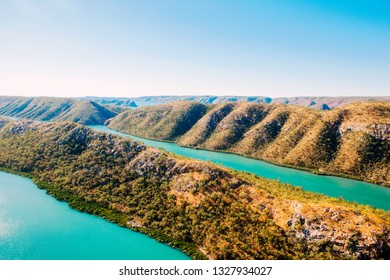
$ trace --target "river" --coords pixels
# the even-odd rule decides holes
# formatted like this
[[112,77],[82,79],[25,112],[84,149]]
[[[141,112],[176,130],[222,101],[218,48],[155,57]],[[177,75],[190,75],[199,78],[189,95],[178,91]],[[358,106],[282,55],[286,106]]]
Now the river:
[[12,259],[33,260],[164,260],[178,260],[191,259],[181,252],[144,235],[119,226],[97,217],[71,209],[67,203],[58,201],[39,188],[29,179],[16,175],[0,172],[0,260]]
[[[101,218],[97,217],[71,209],[67,203],[58,201],[41,190],[29,179],[16,175],[0,172],[0,259],[20,259],[65,260],[69,259],[78,260],[87,259],[91,260],[132,259],[140,260],[155,259],[191,259],[179,251],[152,239],[147,236],[113,224]],[[183,147],[170,143],[150,140],[132,136],[112,130],[104,126],[89,126],[93,129],[132,138],[154,147],[163,148],[168,151],[191,158],[202,160],[209,160],[233,169],[251,172],[261,176],[278,180],[300,186],[307,190],[335,197],[342,197],[348,200],[390,210],[390,189],[379,186],[358,181],[330,176],[322,176],[303,171],[273,165],[262,161],[231,154],[199,150]]]
[[332,176],[317,175],[312,173],[295,169],[278,166],[260,160],[252,159],[237,155],[227,153],[207,151],[183,147],[173,143],[157,141],[141,138],[112,130],[105,126],[99,125],[88,126],[96,130],[110,133],[131,138],[142,142],[149,146],[163,148],[167,151],[194,159],[204,160],[209,160],[215,163],[237,170],[250,172],[264,177],[278,180],[282,182],[289,183],[295,186],[300,186],[306,190],[327,195],[333,197],[341,197],[349,201],[369,205],[387,210],[390,210],[390,188],[386,188],[381,186],[360,181]]

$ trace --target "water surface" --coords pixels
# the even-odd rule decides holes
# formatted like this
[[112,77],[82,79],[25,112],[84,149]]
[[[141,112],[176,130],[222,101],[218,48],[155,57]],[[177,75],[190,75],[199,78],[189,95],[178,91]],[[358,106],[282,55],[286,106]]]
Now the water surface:
[[81,260],[85,259],[92,260],[146,260],[150,259],[157,260],[172,260],[191,259],[181,252],[144,235],[119,226],[94,216],[71,209],[66,202],[60,202],[48,195],[44,190],[40,190],[30,179],[11,174],[0,172],[0,259],[47,260]]
[[373,184],[360,181],[331,176],[318,175],[308,172],[290,168],[282,167],[259,160],[247,158],[242,156],[225,153],[200,150],[183,147],[173,143],[164,142],[151,140],[133,136],[112,130],[105,126],[95,125],[90,127],[97,130],[127,137],[140,141],[149,146],[163,148],[168,151],[194,159],[205,160],[209,160],[215,163],[237,170],[250,172],[268,178],[279,180],[297,186],[303,187],[303,189],[327,195],[333,197],[341,197],[349,201],[370,205],[390,211],[390,189]]

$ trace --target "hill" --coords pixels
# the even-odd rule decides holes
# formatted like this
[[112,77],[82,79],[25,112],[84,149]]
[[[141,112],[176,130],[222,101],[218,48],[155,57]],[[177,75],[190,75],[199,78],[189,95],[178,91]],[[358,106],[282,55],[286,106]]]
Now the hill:
[[68,120],[88,125],[95,124],[103,124],[108,119],[118,115],[111,110],[92,101],[83,101],[67,98],[33,97],[35,98],[19,97],[0,97],[0,115],[43,121],[59,121]]
[[[217,105],[208,106],[207,112],[200,118],[180,118],[180,125],[187,128],[179,134],[169,134],[162,137],[154,125],[149,122],[146,126],[144,122],[151,118],[157,123],[164,119],[167,106],[175,107],[175,104],[158,105],[135,110],[128,114],[122,114],[112,120],[110,128],[138,136],[162,140],[174,141],[181,145],[217,151],[225,151],[260,159],[282,165],[305,169],[322,174],[330,174],[358,179],[390,186],[390,175],[389,171],[390,161],[390,103],[382,102],[364,102],[352,104],[329,111],[320,111],[293,105],[250,103],[243,102],[239,103],[224,103]],[[175,126],[174,120],[170,119],[169,126]]]
[[390,97],[368,97],[370,96],[362,97],[299,97],[277,98],[273,98],[261,96],[218,96],[214,95],[178,96],[172,96],[168,95],[164,96],[158,95],[160,96],[147,96],[131,98],[121,98],[99,97],[83,97],[82,100],[90,100],[103,105],[110,105],[130,107],[132,102],[143,105],[152,105],[163,104],[182,101],[194,101],[209,105],[212,104],[217,104],[229,102],[251,102],[269,104],[289,104],[312,108],[318,110],[328,110],[341,107],[351,103],[371,101],[377,101],[388,102],[390,101]]
[[10,121],[8,119],[0,117],[0,129],[8,123]]
[[390,97],[368,97],[370,96],[363,97],[359,97],[354,97],[298,97],[278,98],[274,98],[271,103],[281,104],[300,105],[298,106],[308,107],[319,110],[331,110],[329,109],[339,108],[352,103],[372,101],[386,102],[390,102]]
[[11,121],[0,130],[0,165],[3,169],[33,177],[36,183],[50,194],[69,203],[73,208],[104,217],[121,225],[146,233],[159,240],[180,248],[195,258],[205,258],[204,254],[213,259],[390,259],[390,217],[388,212],[304,191],[302,189],[245,173],[229,170],[213,164],[186,159],[154,148],[147,147],[133,140],[96,131],[74,123],[38,123],[22,120]]
[[95,102],[108,107],[123,108],[137,108],[138,106],[136,102],[129,98],[103,97],[99,97],[90,96],[86,97],[81,97],[76,99],[83,100],[93,101]]
[[134,110],[128,110],[110,121],[110,125],[118,128],[119,129],[125,129],[134,134],[137,135],[148,138],[157,138],[163,140],[172,140],[185,133],[206,113],[207,107],[203,104],[195,102],[174,102],[176,103],[165,104],[158,106],[148,107],[144,107]]

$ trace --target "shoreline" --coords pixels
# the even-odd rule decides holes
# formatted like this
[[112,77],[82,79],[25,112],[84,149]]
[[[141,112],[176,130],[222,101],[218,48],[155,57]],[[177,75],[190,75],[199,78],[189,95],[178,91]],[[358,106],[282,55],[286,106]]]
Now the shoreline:
[[[48,194],[55,197],[59,200],[67,201],[70,207],[74,208],[80,211],[100,216],[123,227],[131,228],[135,231],[143,232],[157,240],[168,244],[173,247],[180,248],[182,252],[186,253],[195,259],[203,259],[207,257],[199,250],[202,244],[206,244],[212,258],[225,258],[224,253],[218,254],[218,247],[212,247],[214,241],[211,235],[207,244],[202,241],[195,242],[192,240],[204,240],[198,238],[200,234],[209,232],[208,226],[210,222],[209,218],[214,219],[212,213],[216,215],[216,221],[220,223],[226,220],[226,217],[230,217],[232,212],[234,219],[230,219],[229,227],[228,231],[237,232],[242,232],[233,226],[236,222],[240,223],[241,217],[240,213],[248,213],[253,219],[250,218],[242,220],[248,222],[248,226],[249,232],[255,233],[253,242],[261,242],[255,240],[265,240],[261,243],[268,244],[273,248],[279,248],[281,253],[274,253],[273,249],[268,253],[262,253],[261,247],[255,252],[250,251],[246,252],[246,248],[242,248],[242,258],[244,259],[251,255],[261,256],[267,258],[268,255],[277,258],[281,257],[291,259],[295,256],[308,256],[314,259],[325,257],[328,258],[334,254],[333,258],[338,258],[342,256],[347,259],[349,255],[340,251],[329,252],[326,256],[320,254],[320,257],[307,251],[305,246],[286,252],[277,244],[290,244],[288,230],[286,234],[283,229],[287,230],[284,218],[288,219],[291,215],[290,210],[296,211],[296,209],[288,209],[281,205],[290,205],[291,200],[301,205],[307,206],[308,213],[312,213],[310,204],[325,203],[320,205],[318,209],[322,209],[321,207],[329,206],[331,208],[345,205],[351,209],[344,209],[346,214],[354,217],[361,214],[360,210],[368,217],[377,217],[381,219],[385,219],[383,223],[387,224],[388,213],[372,207],[362,206],[356,203],[352,203],[347,201],[318,194],[306,192],[299,188],[298,189],[288,184],[273,184],[272,180],[268,180],[254,175],[247,172],[243,172],[231,170],[231,177],[233,180],[225,185],[223,182],[217,182],[213,181],[203,193],[207,198],[209,193],[215,191],[220,192],[220,196],[224,197],[225,192],[229,189],[235,190],[238,183],[245,182],[250,187],[249,192],[253,186],[255,193],[246,197],[241,195],[241,191],[248,188],[244,188],[236,191],[232,194],[228,193],[229,200],[227,202],[228,212],[223,212],[219,213],[216,209],[225,209],[218,203],[213,202],[210,204],[206,202],[199,211],[196,207],[188,208],[190,210],[183,213],[183,217],[191,217],[186,214],[197,216],[197,213],[201,213],[200,219],[204,222],[208,222],[201,232],[193,233],[191,238],[186,239],[174,239],[161,233],[161,231],[171,233],[170,236],[174,237],[176,231],[169,230],[179,222],[174,217],[182,216],[174,212],[168,212],[174,215],[172,221],[177,222],[168,224],[169,228],[165,226],[158,226],[154,227],[157,231],[140,228],[143,223],[137,223],[136,215],[134,209],[130,212],[117,207],[113,208],[109,207],[108,204],[101,204],[100,201],[88,196],[83,195],[82,189],[76,189],[72,188],[73,184],[70,180],[68,184],[63,184],[61,180],[57,181],[56,178],[64,178],[60,176],[47,176],[45,171],[56,170],[61,167],[65,167],[69,165],[62,165],[63,162],[53,161],[51,165],[47,165],[41,161],[41,165],[33,162],[30,169],[24,169],[25,165],[21,164],[17,159],[23,159],[24,151],[17,153],[7,153],[8,149],[3,149],[2,152],[7,158],[11,159],[15,156],[16,163],[15,164],[6,160],[2,162],[3,170],[25,176],[34,180],[38,187],[46,190]],[[259,203],[263,201],[263,196],[266,204],[270,203],[270,208],[264,214],[264,219],[259,219],[258,215],[256,215],[257,211],[252,212],[253,208],[245,206],[249,201],[260,199]],[[28,136],[21,138],[22,142],[17,139],[12,137],[4,142],[4,147],[8,147],[12,150],[17,149],[18,145],[15,146],[11,144],[15,142],[24,145],[36,136],[39,140],[42,134],[37,131]],[[101,131],[100,133],[107,135],[100,140],[110,139],[114,142],[107,142],[113,144],[118,143],[113,140],[123,138],[123,141],[129,142],[130,146],[139,145],[129,140],[125,140],[125,138],[120,136],[109,136],[110,133]],[[77,128],[81,129],[81,125],[68,123],[69,127],[65,127],[60,131],[65,135],[74,137],[75,133],[68,133],[70,128]],[[97,139],[99,132],[88,131],[87,135],[91,135],[91,140]],[[286,215],[275,217],[271,214],[275,209]],[[42,142],[51,147],[50,138],[44,137]],[[77,136],[86,131],[84,127],[83,130],[73,129]],[[39,152],[38,145],[32,144],[30,150]],[[196,172],[198,166],[203,171],[201,162],[199,161],[198,165],[189,165],[194,167]],[[141,211],[142,209],[151,210],[146,207],[150,204],[141,204],[145,208],[136,208],[137,211]],[[43,125],[43,127],[50,127],[56,130],[60,124],[56,124],[53,128],[52,125]],[[185,220],[185,225],[190,227],[194,224],[189,220]],[[263,229],[262,225],[270,225],[269,229],[264,229],[263,236],[261,229]],[[159,213],[163,216],[167,213],[165,208],[158,207],[164,211]],[[231,241],[235,241],[235,237],[244,238],[243,236],[237,236],[233,234],[233,238],[227,240]],[[69,163],[77,159],[77,157],[71,157]],[[52,148],[56,151],[62,151],[56,146]],[[100,151],[100,145],[95,149],[91,151]],[[271,240],[266,238],[266,236],[275,236]],[[130,202],[137,205],[138,199]],[[328,226],[338,226],[338,224],[334,225],[331,221]],[[215,228],[217,233],[222,233],[219,228]],[[93,176],[90,182],[94,187]],[[58,168],[49,168],[53,165],[54,166],[58,165]],[[88,189],[88,184],[81,185]],[[252,242],[252,235],[247,239]],[[353,232],[361,230],[352,228]],[[260,204],[257,209],[263,210]],[[295,240],[296,236],[292,236],[295,245]],[[115,163],[110,158],[108,162]],[[174,207],[168,207],[168,209],[177,209]],[[181,242],[178,240],[187,240],[187,242]],[[243,208],[236,208],[242,204]],[[144,185],[135,185],[141,188]],[[264,189],[265,193],[261,192],[260,189]],[[101,144],[106,146],[104,140]],[[170,191],[164,188],[164,192]],[[316,251],[317,246],[312,248]],[[17,171],[28,171],[26,173]],[[211,206],[216,207],[209,210]],[[45,153],[42,155],[51,156]],[[145,154],[146,158],[148,158],[148,154]],[[122,167],[126,165],[118,164]],[[273,199],[278,199],[275,203]],[[240,204],[235,204],[236,200]],[[255,238],[259,234],[259,239]],[[57,133],[54,135],[63,135]],[[178,235],[180,238],[184,235]],[[199,245],[195,247],[194,243]],[[61,152],[58,156],[62,156]],[[150,191],[154,191],[153,187]],[[259,188],[259,192],[255,191]],[[156,199],[152,201],[158,202]],[[284,200],[287,204],[283,204]],[[255,247],[257,243],[253,243]],[[225,229],[221,228],[222,232]],[[109,150],[111,152],[116,150]],[[150,149],[157,150],[155,148]],[[26,155],[27,158],[31,158]],[[185,173],[188,171],[182,171]],[[131,193],[136,195],[137,193]],[[50,184],[44,183],[49,182]],[[213,188],[215,185],[216,189]]]
[[127,215],[123,213],[118,212],[102,207],[97,203],[85,201],[69,191],[64,190],[51,184],[39,180],[34,174],[26,172],[17,171],[0,166],[0,172],[3,172],[19,176],[30,179],[39,189],[45,190],[47,195],[49,195],[59,201],[66,202],[72,209],[82,213],[93,215],[102,218],[108,222],[113,223],[121,227],[144,234],[151,238],[172,248],[177,249],[187,255],[193,260],[208,260],[209,258],[205,253],[194,244],[176,240],[160,231],[150,229],[143,227],[137,227],[133,226]]
[[[390,188],[390,184],[385,183],[375,182],[371,180],[364,180],[364,177],[355,176],[346,174],[338,173],[325,172],[314,169],[303,167],[297,166],[278,163],[273,161],[261,158],[257,158],[249,155],[241,154],[229,151],[219,150],[213,150],[205,148],[196,147],[183,145],[177,142],[168,140],[162,140],[140,136],[135,135],[122,131],[113,129],[106,125],[102,125],[111,130],[128,135],[130,137],[135,137],[143,139],[148,140],[159,142],[174,144],[180,147],[185,148],[202,151],[215,152],[217,153],[233,155],[255,160],[262,161],[262,162],[286,168],[302,171],[321,176],[329,176],[347,179],[368,183],[378,186],[386,188]],[[141,139],[136,141],[142,141]]]
[[[361,177],[357,176],[340,173],[325,172],[315,169],[304,167],[298,166],[279,163],[274,161],[243,154],[241,154],[229,151],[219,150],[213,150],[205,148],[196,147],[183,145],[175,141],[167,140],[162,140],[130,134],[127,132],[113,129],[108,126],[110,125],[103,125],[96,124],[94,125],[84,125],[93,128],[93,126],[103,126],[111,130],[128,135],[130,137],[136,137],[142,139],[166,143],[174,144],[179,147],[191,149],[195,150],[213,152],[238,156],[249,159],[261,161],[265,163],[271,164],[276,166],[281,167],[307,172],[315,175],[324,176],[328,176],[347,179],[368,183],[378,186],[386,188],[390,188],[390,183],[382,182],[377,182],[369,180],[365,177]],[[18,120],[19,118],[10,117],[5,115],[0,115],[0,117],[4,117],[11,120]],[[37,122],[43,122],[33,119],[28,119]],[[141,139],[136,141],[142,141]]]

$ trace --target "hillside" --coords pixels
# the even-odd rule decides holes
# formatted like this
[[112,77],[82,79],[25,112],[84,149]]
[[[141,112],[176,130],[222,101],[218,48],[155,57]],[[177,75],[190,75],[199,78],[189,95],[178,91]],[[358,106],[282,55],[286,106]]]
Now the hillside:
[[10,121],[8,119],[0,117],[0,129],[8,123]]
[[132,107],[132,102],[150,105],[163,104],[181,101],[194,101],[206,104],[217,104],[229,102],[251,102],[269,104],[289,104],[312,108],[318,110],[328,110],[341,107],[351,103],[371,101],[377,101],[388,102],[390,101],[390,97],[368,97],[370,96],[362,97],[299,97],[277,98],[273,98],[261,96],[223,96],[209,95],[201,96],[203,95],[187,96],[169,96],[171,95],[164,96],[158,95],[160,96],[147,96],[131,98],[121,98],[99,97],[84,97],[79,99],[84,100],[88,100],[96,102],[103,105],[110,105]]
[[129,98],[125,98],[107,97],[99,97],[90,96],[86,97],[81,97],[76,99],[83,100],[92,101],[98,103],[107,107],[124,108],[137,108],[138,106],[136,102]]
[[286,184],[223,168],[214,164],[191,160],[148,147],[129,139],[95,131],[74,123],[38,123],[23,120],[11,121],[0,130],[0,168],[32,176],[37,184],[59,199],[64,200],[76,209],[104,217],[121,225],[146,233],[155,238],[179,247],[195,258],[204,258],[200,250],[213,259],[369,259],[390,258],[390,217],[388,212],[304,191]]
[[163,140],[172,140],[185,133],[206,113],[207,107],[201,103],[193,102],[177,102],[175,103],[165,104],[158,106],[139,108],[135,110],[128,110],[110,121],[110,125],[127,130],[133,134],[148,138],[157,138]]
[[343,96],[339,97],[298,97],[278,98],[274,98],[271,103],[281,104],[300,105],[298,106],[308,107],[319,110],[328,110],[336,108],[339,108],[352,103],[372,101],[383,102],[390,102],[390,97],[373,97],[367,96],[357,97],[350,97]]
[[[282,165],[311,170],[318,173],[349,177],[390,186],[390,103],[380,102],[364,102],[352,104],[329,111],[320,111],[293,105],[250,103],[225,103],[209,106],[207,112],[199,119],[180,118],[180,126],[191,127],[186,133],[161,136],[150,122],[146,126],[144,122],[151,118],[157,123],[165,118],[166,112],[165,108],[177,105],[158,105],[135,110],[128,114],[122,114],[112,120],[110,128],[138,136],[164,140],[174,141],[181,145],[211,150],[225,151],[256,158]],[[168,125],[175,126],[171,119]]]
[[103,124],[108,119],[118,115],[111,110],[92,101],[80,101],[75,99],[63,98],[37,97],[33,98],[21,97],[0,97],[0,115],[43,121],[61,121],[68,120],[88,125],[95,124]]

